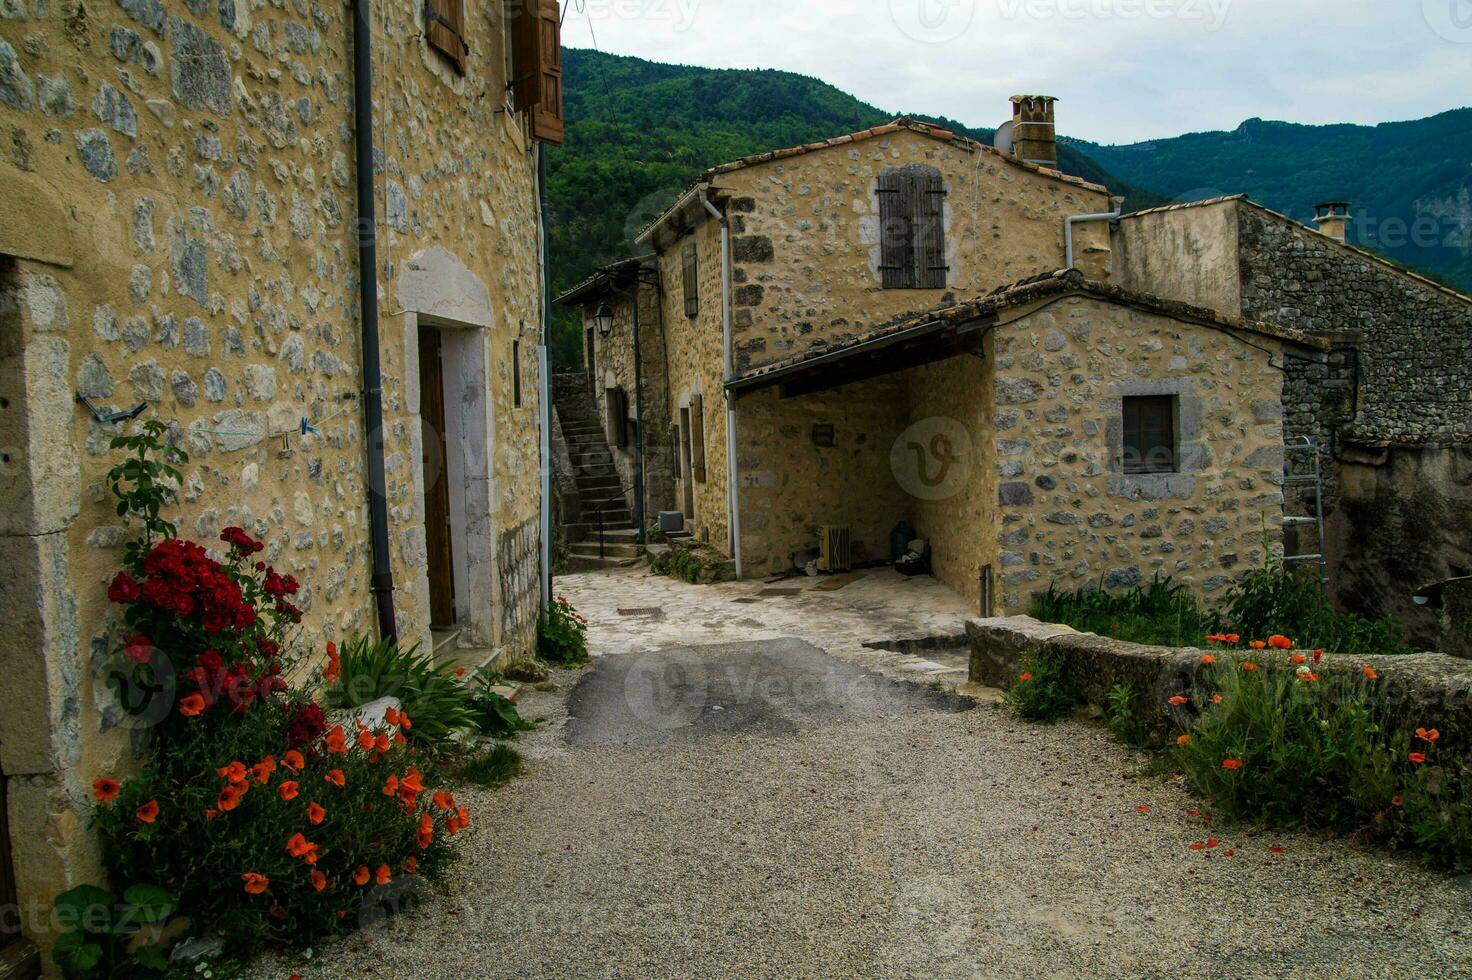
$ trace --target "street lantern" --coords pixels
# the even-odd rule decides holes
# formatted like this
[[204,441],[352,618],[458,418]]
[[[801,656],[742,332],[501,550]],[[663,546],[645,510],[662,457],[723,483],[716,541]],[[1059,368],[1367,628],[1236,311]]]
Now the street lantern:
[[599,335],[606,340],[612,333],[614,322],[614,314],[612,309],[604,302],[597,309],[594,319]]

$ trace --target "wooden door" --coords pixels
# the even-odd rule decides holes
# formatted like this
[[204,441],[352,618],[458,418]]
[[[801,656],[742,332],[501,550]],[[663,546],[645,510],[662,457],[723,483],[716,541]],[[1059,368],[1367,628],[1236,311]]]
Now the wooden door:
[[446,463],[449,448],[447,444],[441,337],[438,329],[421,327],[419,334],[421,411],[425,505],[426,546],[432,627],[447,627],[455,624],[455,598],[452,556],[449,489]]
[[[12,861],[11,842],[8,825],[7,777],[0,771],[0,910],[18,909],[18,899]],[[7,971],[13,964],[12,955],[24,937],[18,932],[5,931],[17,923],[13,921],[0,921],[0,977],[8,975]]]
[[690,435],[691,431],[691,410],[687,407],[681,407],[680,412],[679,434],[681,467],[682,478],[681,483],[683,512],[688,521],[694,519],[694,491],[693,466]]
[[590,386],[596,395],[597,389],[597,375],[595,357],[595,338],[593,329],[587,329],[585,333],[585,365]]

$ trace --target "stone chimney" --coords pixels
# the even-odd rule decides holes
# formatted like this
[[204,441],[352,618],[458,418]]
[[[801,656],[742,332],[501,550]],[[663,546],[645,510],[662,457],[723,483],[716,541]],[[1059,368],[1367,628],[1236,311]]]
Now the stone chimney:
[[1349,202],[1332,201],[1315,204],[1315,220],[1321,233],[1339,242],[1345,242],[1347,238],[1347,226],[1352,219]]
[[1014,153],[1023,161],[1052,169],[1057,169],[1057,155],[1055,125],[1054,97],[1038,95],[1018,95],[1012,97]]

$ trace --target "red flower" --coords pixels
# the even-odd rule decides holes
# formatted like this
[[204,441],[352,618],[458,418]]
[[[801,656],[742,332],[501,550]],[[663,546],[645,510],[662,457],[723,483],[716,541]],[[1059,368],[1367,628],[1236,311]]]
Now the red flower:
[[315,864],[318,856],[318,846],[314,843],[307,840],[302,833],[297,833],[287,840],[286,847],[291,856],[302,858],[309,864]]
[[308,819],[311,824],[316,825],[320,825],[325,817],[326,810],[321,805],[314,801],[308,805]]
[[1316,665],[1320,662],[1325,651],[1322,648],[1313,650],[1313,661]]
[[284,755],[281,763],[282,767],[294,773],[299,773],[305,765],[305,760],[301,753],[295,750],[289,750]]
[[1436,729],[1428,729],[1420,727],[1416,730],[1415,734],[1418,739],[1429,743],[1437,741],[1440,737],[1440,732]]
[[120,784],[115,780],[108,778],[98,778],[93,781],[92,785],[94,798],[99,802],[104,804],[109,803],[120,794]]
[[283,801],[289,801],[293,799],[298,795],[299,789],[299,784],[295,781],[283,781],[278,787],[278,794]]
[[1230,758],[1222,760],[1222,768],[1229,770],[1237,770],[1241,768],[1243,764],[1242,759]]
[[1029,671],[1022,673],[1019,677],[1019,682],[1030,682],[1033,678],[1033,674]]
[[265,876],[252,872],[248,872],[241,875],[244,882],[244,889],[248,894],[255,895],[262,894],[267,888],[269,884],[269,879]]
[[345,776],[341,769],[333,769],[324,775],[324,780],[337,786],[341,787],[345,785]]
[[1370,666],[1363,667],[1363,673],[1366,678],[1373,680],[1379,677],[1378,673]]
[[253,765],[252,769],[257,783],[264,784],[268,782],[278,766],[273,756],[267,756],[266,758]]
[[388,864],[381,864],[377,870],[375,880],[378,885],[388,885],[391,881],[391,870]]
[[1203,664],[1213,664],[1217,662],[1217,658],[1210,654],[1203,654],[1200,659]]
[[1411,752],[1408,756],[1409,761],[1415,764],[1421,764],[1425,762],[1427,757],[1423,752]]
[[403,868],[406,874],[417,874],[417,857],[411,856],[405,860]]
[[186,717],[196,717],[203,713],[206,707],[206,702],[202,694],[194,693],[181,699],[179,706],[180,714]]
[[156,800],[151,800],[138,808],[135,813],[137,820],[142,823],[151,824],[155,822],[160,812],[160,806]]
[[1259,640],[1249,641],[1249,647],[1256,650],[1260,650],[1266,648],[1266,642]]
[[1245,671],[1255,671],[1260,668],[1256,662],[1246,661],[1241,664],[1242,669]]
[[1225,641],[1234,645],[1240,642],[1240,635],[1235,633],[1224,634]]
[[1291,640],[1286,636],[1279,634],[1275,634],[1270,636],[1267,642],[1268,646],[1274,649],[1291,649],[1293,645]]
[[343,754],[347,753],[346,734],[341,725],[334,725],[327,733],[325,745],[326,752],[333,754]]
[[222,767],[217,770],[217,775],[228,780],[231,783],[243,783],[247,777],[247,770],[243,763],[237,761],[233,761],[226,766]]
[[142,597],[142,589],[135,580],[120,570],[108,587],[107,594],[110,601],[120,604],[126,604],[136,601]]
[[151,659],[153,647],[149,638],[143,635],[137,635],[124,640],[123,652],[128,659],[138,664],[145,664]]
[[316,892],[321,892],[327,887],[327,880],[325,876],[321,871],[314,868],[309,872],[309,882]]
[[1141,804],[1136,807],[1137,811],[1143,813],[1147,813],[1151,811],[1151,807],[1146,804]]
[[366,866],[359,866],[353,876],[354,883],[360,886],[366,885],[370,879],[371,874],[369,870]]
[[217,797],[217,806],[219,810],[226,812],[231,811],[238,807],[240,801],[246,793],[247,783],[229,784],[222,788]]
[[446,791],[436,791],[431,798],[436,806],[443,810],[453,810],[455,807],[455,801],[453,795]]
[[1176,744],[1183,747],[1190,742],[1190,734],[1180,734],[1176,740]]
[[377,740],[371,732],[365,730],[360,732],[357,738],[357,746],[365,751],[372,751],[377,744]]
[[387,778],[383,787],[383,794],[387,796],[393,796],[397,791],[399,783],[397,776],[390,774]]
[[417,831],[417,840],[421,849],[427,848],[433,840],[433,822],[430,814],[426,812],[422,816]]
[[1189,702],[1189,698],[1183,695],[1177,694],[1168,699],[1168,703],[1175,706],[1180,706]]

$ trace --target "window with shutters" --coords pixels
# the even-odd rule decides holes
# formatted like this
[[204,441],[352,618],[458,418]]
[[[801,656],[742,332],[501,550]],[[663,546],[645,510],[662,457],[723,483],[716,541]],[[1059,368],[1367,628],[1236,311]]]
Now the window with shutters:
[[547,143],[562,145],[564,134],[560,14],[557,0],[506,0],[511,27],[512,71],[511,85],[515,110],[528,112],[532,137]]
[[1122,467],[1126,474],[1152,474],[1176,472],[1176,397],[1167,396],[1128,396],[1123,398],[1122,441]]
[[682,277],[685,314],[693,318],[699,314],[698,270],[697,251],[694,241],[685,244],[682,254]]
[[706,482],[706,474],[703,413],[703,395],[696,394],[691,396],[690,414],[691,436],[691,470],[695,482]]
[[465,70],[465,59],[468,49],[465,39],[464,0],[424,0],[423,13],[426,28],[425,35],[428,42],[432,47],[444,54],[462,75]]
[[940,171],[932,166],[916,164],[883,170],[880,174],[877,187],[880,209],[880,268],[883,287],[887,289],[943,289],[947,284],[947,269],[944,224],[945,191]]

